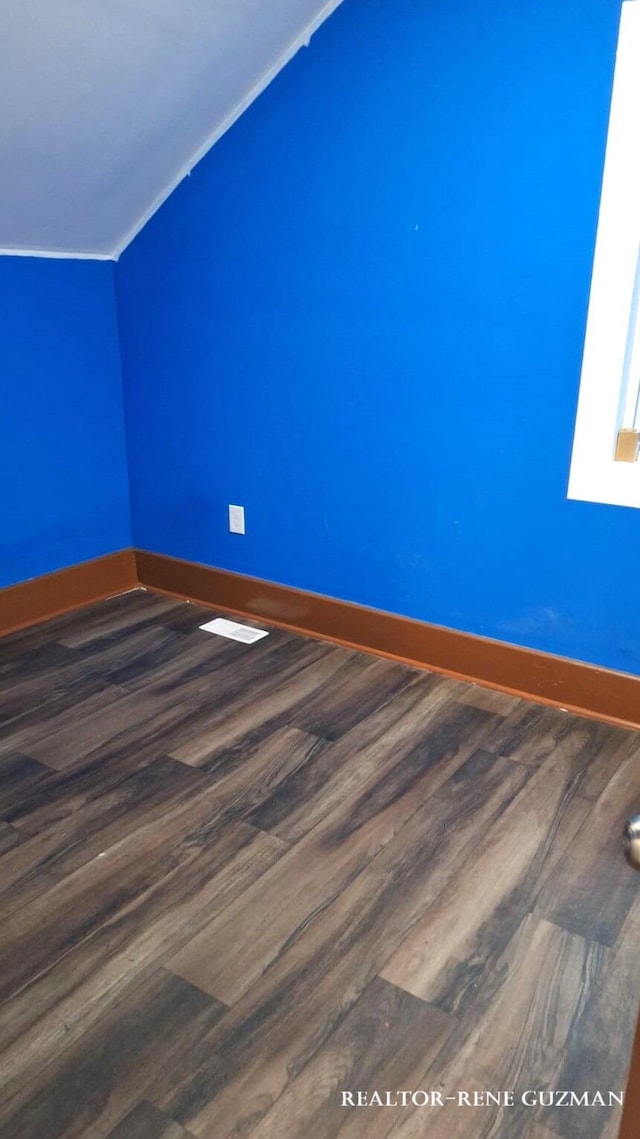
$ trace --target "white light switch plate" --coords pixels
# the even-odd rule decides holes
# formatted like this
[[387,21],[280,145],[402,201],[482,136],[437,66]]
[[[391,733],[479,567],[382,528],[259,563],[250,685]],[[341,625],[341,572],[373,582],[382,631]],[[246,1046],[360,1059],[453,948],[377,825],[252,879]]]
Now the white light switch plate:
[[245,535],[245,520],[244,507],[239,505],[232,505],[230,504],[228,508],[229,512],[229,529],[231,533],[241,534]]

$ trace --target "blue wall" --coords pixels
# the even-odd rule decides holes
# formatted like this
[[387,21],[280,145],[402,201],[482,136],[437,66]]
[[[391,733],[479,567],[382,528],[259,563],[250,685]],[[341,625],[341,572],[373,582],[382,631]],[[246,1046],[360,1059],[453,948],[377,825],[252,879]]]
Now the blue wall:
[[107,263],[0,257],[0,462],[2,494],[0,500],[0,586],[5,586],[131,545],[121,376],[113,283],[113,266]]
[[[337,12],[172,196],[125,254],[116,274],[125,381],[135,542],[140,546],[567,656],[640,673],[640,637],[637,632],[640,519],[635,511],[565,500],[620,8],[620,0],[535,0],[345,0]],[[227,503],[246,505],[247,537],[227,534]]]

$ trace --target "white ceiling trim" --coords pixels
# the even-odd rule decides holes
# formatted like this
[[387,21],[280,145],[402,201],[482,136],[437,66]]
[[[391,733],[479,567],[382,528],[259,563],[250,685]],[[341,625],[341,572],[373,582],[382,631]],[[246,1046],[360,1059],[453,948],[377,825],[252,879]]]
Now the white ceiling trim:
[[117,256],[113,253],[100,253],[47,250],[9,248],[0,248],[0,256],[27,257],[32,257],[50,259],[58,259],[112,261],[117,260]]
[[118,260],[122,253],[178,186],[223,135],[258,97],[301,48],[309,46],[311,37],[340,4],[343,0],[329,0],[322,10],[290,44],[278,59],[262,76],[249,92],[217,126],[201,147],[193,154],[188,163],[184,164],[176,176],[165,188],[152,205],[118,243],[110,259]]

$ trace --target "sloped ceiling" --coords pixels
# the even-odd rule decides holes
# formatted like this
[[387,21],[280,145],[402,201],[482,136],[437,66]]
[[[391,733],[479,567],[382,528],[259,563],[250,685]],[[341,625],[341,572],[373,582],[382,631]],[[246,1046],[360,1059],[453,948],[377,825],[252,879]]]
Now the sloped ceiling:
[[159,0],[0,0],[0,251],[114,258],[121,252],[176,185],[338,4],[340,0]]

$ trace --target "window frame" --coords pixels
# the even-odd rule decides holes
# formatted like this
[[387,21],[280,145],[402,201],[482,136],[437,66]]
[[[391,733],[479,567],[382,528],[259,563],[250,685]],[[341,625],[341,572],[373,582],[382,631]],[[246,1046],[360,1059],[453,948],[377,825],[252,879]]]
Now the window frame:
[[640,462],[618,461],[614,458],[619,429],[633,427],[640,379],[640,0],[623,0],[594,260],[575,430],[567,498],[640,508]]

